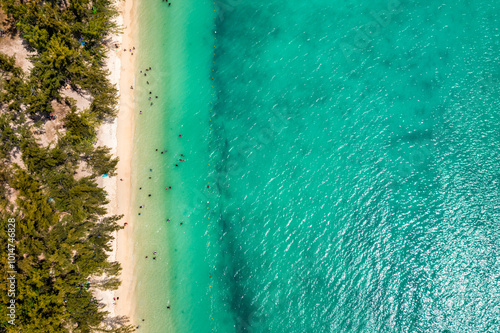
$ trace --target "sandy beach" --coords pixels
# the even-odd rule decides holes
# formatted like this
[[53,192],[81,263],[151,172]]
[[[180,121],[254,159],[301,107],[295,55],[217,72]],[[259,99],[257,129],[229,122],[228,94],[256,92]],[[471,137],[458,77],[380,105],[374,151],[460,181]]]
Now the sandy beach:
[[[134,14],[135,6],[132,0],[116,1],[119,14],[114,20],[122,29],[121,33],[114,35],[107,42],[109,49],[106,66],[110,73],[109,78],[110,82],[116,85],[120,94],[117,118],[110,122],[106,122],[97,130],[98,145],[110,147],[113,155],[118,156],[120,160],[117,167],[117,176],[97,179],[98,184],[106,190],[109,202],[107,206],[109,215],[124,215],[120,223],[128,222],[130,215],[131,185],[131,162],[134,130],[133,121],[133,91],[130,86],[134,79],[135,57],[128,49],[133,48],[135,19]],[[94,294],[105,306],[104,310],[109,312],[111,317],[116,317],[128,316],[132,324],[135,303],[134,296],[135,282],[134,277],[132,228],[125,228],[116,233],[109,256],[109,261],[119,261],[123,269],[120,276],[122,283],[118,290],[112,291],[94,290]],[[3,53],[16,57],[16,62],[26,74],[32,66],[28,58],[28,51],[19,36],[0,38],[0,45]],[[61,127],[61,120],[68,110],[61,104],[53,104],[58,119],[45,124],[43,134],[36,136],[44,147],[57,141],[56,127]],[[74,99],[79,110],[87,108],[90,104],[90,96],[79,94],[68,87],[61,90],[62,95]],[[4,22],[5,14],[0,10],[0,21]],[[81,176],[90,174],[85,170],[78,170]],[[23,166],[22,161],[19,157],[15,162]]]
[[[135,65],[134,56],[129,52],[123,52],[121,60],[120,77],[120,107],[118,117],[117,136],[118,140],[117,153],[120,159],[118,166],[118,177],[123,179],[123,181],[118,180],[117,188],[118,192],[117,201],[118,214],[124,214],[123,223],[127,222],[130,216],[131,184],[131,167],[134,131],[133,120],[134,120],[133,111],[134,95],[129,87],[134,80]],[[115,315],[126,315],[132,320],[133,318],[135,302],[134,295],[135,286],[133,246],[132,228],[126,228],[120,231],[117,240],[117,260],[121,263],[123,270],[121,276],[122,283],[116,294],[120,298],[115,305]],[[131,48],[133,44],[135,32],[134,28],[136,17],[134,16],[135,6],[132,0],[125,0],[121,5],[120,12],[123,18],[123,23],[124,31],[122,43],[122,48]]]
[[[111,147],[113,154],[119,157],[119,162],[117,168],[117,176],[109,178],[101,178],[100,183],[108,193],[109,202],[108,209],[109,214],[116,215],[124,215],[120,223],[130,223],[131,177],[131,164],[134,128],[133,123],[133,91],[130,86],[134,79],[135,57],[129,50],[133,47],[135,18],[134,13],[134,4],[132,0],[117,1],[119,15],[115,20],[122,29],[122,34],[113,36],[108,56],[107,67],[110,73],[110,82],[116,84],[119,90],[119,106],[117,118],[112,122],[103,124],[99,130],[98,136],[100,145]],[[120,277],[122,283],[118,290],[112,291],[103,291],[96,294],[97,298],[101,299],[105,306],[105,310],[109,312],[111,317],[127,316],[133,324],[135,302],[134,297],[135,280],[133,272],[133,248],[132,229],[129,225],[115,234],[115,240],[112,245],[113,250],[110,254],[110,260],[120,262],[122,269]]]

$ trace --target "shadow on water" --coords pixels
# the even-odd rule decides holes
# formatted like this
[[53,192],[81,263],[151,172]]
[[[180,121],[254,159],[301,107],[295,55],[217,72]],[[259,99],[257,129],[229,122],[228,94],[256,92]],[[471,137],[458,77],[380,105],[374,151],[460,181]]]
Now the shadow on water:
[[242,250],[242,247],[237,245],[238,241],[233,232],[231,225],[242,221],[234,213],[227,212],[221,216],[220,223],[223,235],[222,240],[222,258],[220,264],[224,269],[224,279],[223,283],[228,293],[226,297],[225,303],[229,304],[235,327],[235,332],[240,333],[247,332],[254,332],[252,326],[252,320],[256,309],[252,303],[253,295],[252,291],[245,287],[245,283],[246,277],[250,276],[249,264]]
[[[215,185],[216,190],[219,194],[221,199],[218,206],[218,214],[220,230],[220,250],[221,258],[218,264],[220,269],[223,271],[222,290],[226,291],[223,302],[229,306],[236,333],[242,333],[256,332],[252,326],[254,314],[256,310],[252,302],[254,294],[246,285],[246,281],[251,274],[249,263],[245,256],[242,246],[238,245],[241,241],[235,231],[240,229],[241,218],[236,211],[225,206],[223,202],[228,202],[231,197],[230,191],[228,187],[229,178],[233,178],[233,169],[240,167],[231,164],[231,159],[225,157],[218,165],[216,170],[217,178]],[[222,156],[229,156],[230,144],[226,138],[221,144]]]

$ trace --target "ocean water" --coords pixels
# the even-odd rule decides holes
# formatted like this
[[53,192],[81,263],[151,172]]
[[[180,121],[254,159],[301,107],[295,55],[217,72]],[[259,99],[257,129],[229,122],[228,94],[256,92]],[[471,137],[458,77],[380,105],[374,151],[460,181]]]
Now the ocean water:
[[[138,319],[142,331],[151,332],[500,332],[500,228],[500,114],[500,1],[489,0],[296,1],[221,0],[217,1],[183,1],[166,8],[164,3],[142,4],[141,33],[149,37],[141,41],[141,62],[152,62],[161,74],[155,85],[165,98],[148,119],[143,112],[137,122],[137,184],[150,184],[152,199],[139,189],[136,202],[149,202],[134,224],[138,234]],[[160,249],[157,262],[142,257],[155,249]],[[155,145],[169,150],[163,156],[152,149]]]

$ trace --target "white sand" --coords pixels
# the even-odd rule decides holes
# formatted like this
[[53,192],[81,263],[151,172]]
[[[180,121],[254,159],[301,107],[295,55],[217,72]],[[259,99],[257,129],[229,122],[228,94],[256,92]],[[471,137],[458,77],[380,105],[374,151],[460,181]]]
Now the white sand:
[[[120,16],[116,20],[119,25],[123,27],[123,34],[113,36],[108,55],[107,66],[110,72],[109,80],[118,86],[120,94],[118,116],[113,122],[103,124],[98,132],[98,144],[110,147],[113,154],[118,156],[120,160],[118,164],[116,177],[99,178],[99,184],[107,191],[109,200],[108,209],[109,214],[123,214],[124,218],[119,222],[122,224],[129,221],[130,213],[131,187],[131,164],[133,141],[133,95],[130,86],[133,81],[134,71],[134,56],[129,52],[123,52],[124,48],[131,49],[134,33],[133,29],[134,23],[134,5],[132,0],[117,1]],[[135,302],[134,296],[135,284],[133,261],[133,243],[131,227],[127,226],[115,234],[115,240],[112,245],[113,249],[108,260],[119,261],[123,269],[120,278],[122,283],[118,290],[97,292],[96,296],[106,305],[105,310],[109,312],[111,316],[128,316],[133,323],[134,316]],[[120,48],[114,48],[116,43]],[[119,300],[114,301],[113,298],[119,298]]]

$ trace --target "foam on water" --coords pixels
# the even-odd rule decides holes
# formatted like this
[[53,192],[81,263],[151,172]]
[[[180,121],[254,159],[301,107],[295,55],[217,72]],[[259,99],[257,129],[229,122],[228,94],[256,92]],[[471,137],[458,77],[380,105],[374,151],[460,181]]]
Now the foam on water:
[[[215,29],[212,2],[183,2],[183,14],[176,18],[173,12],[167,31],[147,30],[155,36],[153,43],[178,38],[162,55],[169,83],[160,86],[170,98],[164,109],[165,116],[138,131],[148,138],[158,132],[170,155],[185,153],[187,160],[177,169],[157,155],[142,155],[140,164],[155,164],[176,191],[166,193],[159,190],[147,231],[141,224],[142,237],[169,254],[159,262],[143,264],[141,273],[148,285],[140,287],[145,300],[139,302],[150,332],[448,332],[499,332],[499,230],[499,125],[500,4],[494,0],[432,2],[428,1],[270,1],[229,0],[216,2]],[[164,308],[167,303],[173,305],[169,313]],[[168,216],[175,223],[163,224]]]

